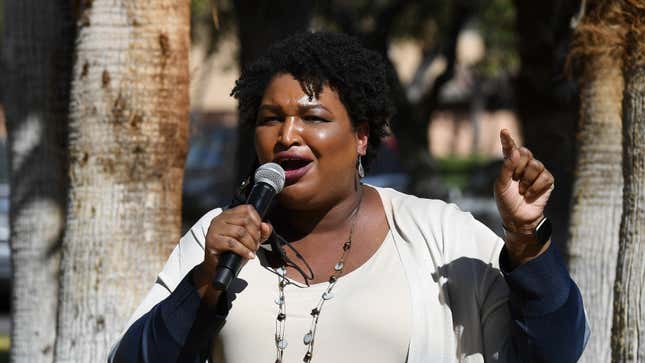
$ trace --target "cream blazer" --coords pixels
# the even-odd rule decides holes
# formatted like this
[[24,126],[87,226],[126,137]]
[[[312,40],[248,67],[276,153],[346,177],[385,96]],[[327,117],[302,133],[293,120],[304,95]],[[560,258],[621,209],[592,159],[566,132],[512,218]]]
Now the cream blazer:
[[[411,295],[412,329],[408,357],[408,363],[443,362],[515,362],[511,341],[511,318],[508,306],[509,289],[498,265],[503,242],[498,236],[467,213],[460,210],[454,205],[437,200],[422,199],[387,188],[373,187],[379,192],[409,286]],[[218,208],[207,213],[182,237],[159,274],[157,281],[129,320],[127,327],[169,295],[189,271],[203,260],[205,235],[212,219],[222,211]]]

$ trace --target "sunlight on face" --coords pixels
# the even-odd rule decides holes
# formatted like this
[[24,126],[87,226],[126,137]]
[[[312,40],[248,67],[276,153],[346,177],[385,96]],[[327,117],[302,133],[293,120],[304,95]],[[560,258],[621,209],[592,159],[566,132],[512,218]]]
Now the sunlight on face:
[[272,161],[281,164],[285,169],[287,179],[285,188],[279,196],[280,204],[295,208],[306,208],[326,203],[351,191],[356,180],[356,161],[360,149],[367,138],[361,139],[354,128],[345,107],[334,90],[325,85],[318,97],[309,97],[302,89],[300,83],[289,74],[282,74],[275,77],[267,87],[259,108],[255,131],[255,143],[260,163]]

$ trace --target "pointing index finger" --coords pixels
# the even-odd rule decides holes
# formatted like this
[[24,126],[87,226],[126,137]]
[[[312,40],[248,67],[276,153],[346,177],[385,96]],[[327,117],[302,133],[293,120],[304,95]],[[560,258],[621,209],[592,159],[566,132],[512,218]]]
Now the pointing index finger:
[[503,128],[500,132],[500,139],[502,147],[503,154],[505,159],[509,158],[511,155],[513,150],[517,148],[517,144],[516,146],[515,142],[511,136],[509,130]]
[[510,135],[510,133],[506,128],[500,131],[500,140],[502,145],[504,160],[498,180],[500,188],[506,188],[511,181],[515,169],[520,159],[520,153],[513,139]]

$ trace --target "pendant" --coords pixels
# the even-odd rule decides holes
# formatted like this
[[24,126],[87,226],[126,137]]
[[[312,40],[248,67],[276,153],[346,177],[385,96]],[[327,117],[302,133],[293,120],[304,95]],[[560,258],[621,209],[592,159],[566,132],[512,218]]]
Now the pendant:
[[305,345],[309,345],[313,340],[313,335],[311,331],[310,331],[304,336],[303,341]]
[[283,350],[287,348],[288,344],[286,340],[282,339],[284,340],[279,340],[277,344],[278,349],[279,349]]
[[[312,326],[308,332],[303,336],[303,344],[307,347],[307,351],[303,358],[303,362],[307,363],[311,362],[313,355],[313,347],[317,325],[324,302],[332,299],[336,296],[332,291],[338,279],[338,275],[344,270],[344,260],[351,247],[352,242],[351,239],[352,235],[350,230],[349,239],[343,244],[342,248],[344,252],[339,260],[333,267],[335,271],[329,278],[329,285],[322,295],[318,305],[311,310],[312,322]],[[283,354],[288,345],[287,341],[284,338],[284,332],[286,316],[285,312],[285,300],[284,289],[289,283],[286,277],[286,268],[282,266],[275,269],[276,274],[280,277],[278,287],[280,295],[275,299],[275,303],[279,306],[279,312],[276,318],[276,328],[275,343],[278,350],[275,363],[282,363]],[[352,232],[354,226],[352,223]]]

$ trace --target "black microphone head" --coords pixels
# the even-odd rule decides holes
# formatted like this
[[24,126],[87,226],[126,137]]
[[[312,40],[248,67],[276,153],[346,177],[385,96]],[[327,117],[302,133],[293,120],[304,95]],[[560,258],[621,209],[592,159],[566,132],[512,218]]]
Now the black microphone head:
[[262,182],[267,184],[274,188],[276,194],[281,192],[284,186],[285,182],[285,173],[282,167],[276,163],[270,162],[262,165],[256,170],[254,177],[254,182],[257,183]]

